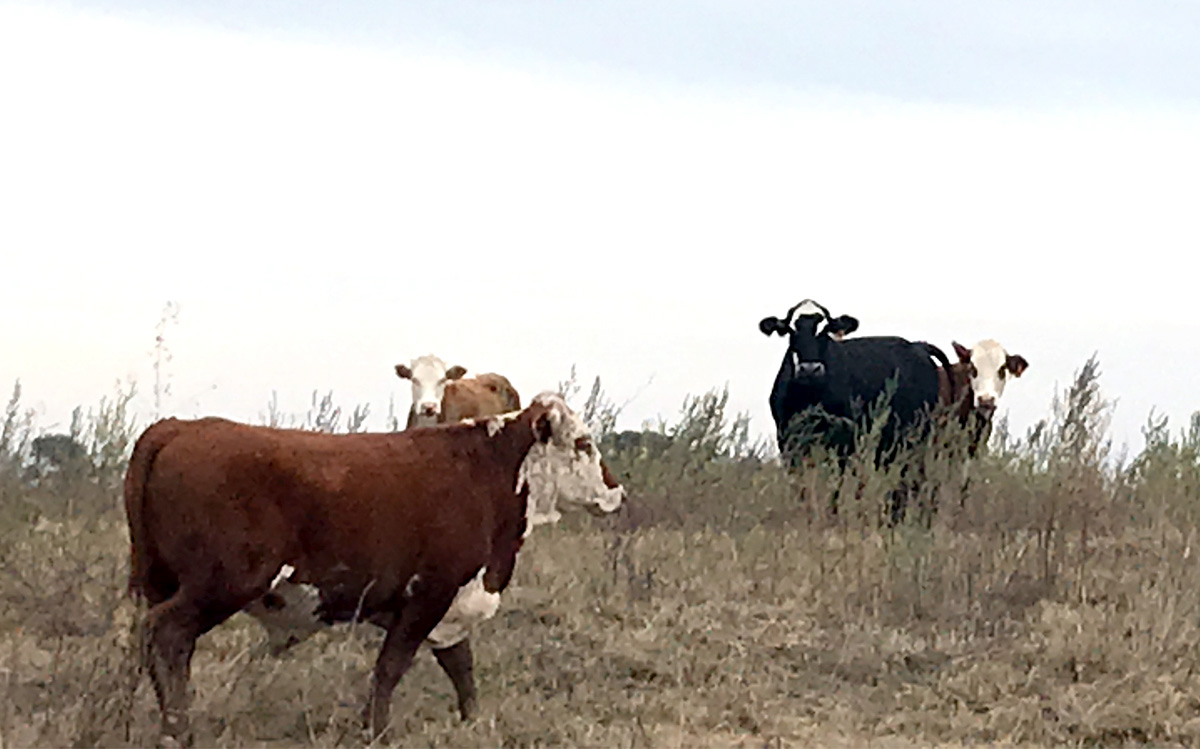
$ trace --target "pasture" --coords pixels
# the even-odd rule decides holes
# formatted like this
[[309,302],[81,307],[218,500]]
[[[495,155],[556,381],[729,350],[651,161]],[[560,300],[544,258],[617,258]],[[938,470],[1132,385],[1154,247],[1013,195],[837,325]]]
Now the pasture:
[[[983,743],[1049,745],[1196,744],[1200,739],[1200,576],[1196,558],[1200,520],[1200,418],[1184,429],[1150,419],[1143,453],[1113,456],[1098,363],[1090,359],[1030,433],[1014,436],[998,423],[988,454],[973,465],[970,494],[958,494],[961,467],[937,452],[919,452],[930,476],[922,500],[937,507],[928,529],[915,516],[891,529],[883,522],[885,497],[901,466],[881,472],[856,459],[843,480],[822,460],[793,476],[768,459],[718,391],[687,399],[676,420],[661,426],[671,442],[651,452],[629,443],[605,455],[630,494],[628,511],[613,519],[567,514],[557,526],[537,528],[526,543],[498,614],[472,634],[480,708],[474,723],[459,722],[451,685],[426,650],[398,688],[392,713],[397,730],[381,743],[400,746],[952,746]],[[135,681],[130,646],[136,608],[125,596],[129,539],[119,499],[127,449],[145,423],[127,411],[128,392],[79,413],[73,429],[88,458],[35,478],[28,469],[29,443],[39,432],[15,392],[7,409],[0,444],[0,746],[144,746],[155,741],[158,717],[148,678]],[[370,626],[342,626],[316,636],[279,659],[264,654],[262,628],[242,613],[200,640],[193,666],[192,718],[199,746],[361,746],[360,711],[382,633]],[[597,384],[588,397],[568,383],[572,405],[609,433],[616,415]],[[295,424],[334,432],[354,427],[361,409],[345,420],[329,399]],[[828,499],[840,481],[862,485],[861,495],[845,490],[836,515],[827,511]]]

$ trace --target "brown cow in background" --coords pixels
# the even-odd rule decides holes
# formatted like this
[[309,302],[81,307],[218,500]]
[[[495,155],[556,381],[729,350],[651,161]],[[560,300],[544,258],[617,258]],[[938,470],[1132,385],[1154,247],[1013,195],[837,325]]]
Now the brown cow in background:
[[472,378],[466,378],[448,383],[442,402],[441,423],[451,423],[465,419],[479,419],[520,410],[521,406],[519,394],[506,377],[495,373],[485,373]]
[[262,603],[278,586],[308,586],[314,591],[312,616],[324,624],[353,620],[369,621],[388,631],[376,663],[365,719],[374,737],[388,725],[391,695],[423,641],[432,640],[442,645],[438,660],[454,684],[464,718],[469,716],[475,697],[470,650],[462,646],[469,623],[493,616],[511,576],[526,529],[529,501],[570,501],[596,512],[612,512],[621,505],[625,492],[610,475],[583,422],[557,394],[542,393],[522,412],[481,422],[389,433],[331,434],[245,425],[217,418],[160,421],[147,428],[133,448],[124,491],[131,541],[130,592],[149,601],[144,630],[144,653],[159,700],[164,737],[190,745],[192,737],[187,718],[189,666],[197,638],[236,613]]

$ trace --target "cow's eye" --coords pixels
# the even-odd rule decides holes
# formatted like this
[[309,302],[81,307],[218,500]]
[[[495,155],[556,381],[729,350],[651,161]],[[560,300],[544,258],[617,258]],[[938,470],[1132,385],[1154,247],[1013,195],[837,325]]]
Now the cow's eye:
[[969,374],[971,378],[977,377],[978,373],[976,366],[972,363],[969,367]]
[[590,456],[594,451],[594,447],[589,437],[581,437],[576,439],[575,444],[575,449],[585,453]]
[[998,370],[999,378],[1002,380],[1004,380],[1007,374],[1006,369],[1002,367]]

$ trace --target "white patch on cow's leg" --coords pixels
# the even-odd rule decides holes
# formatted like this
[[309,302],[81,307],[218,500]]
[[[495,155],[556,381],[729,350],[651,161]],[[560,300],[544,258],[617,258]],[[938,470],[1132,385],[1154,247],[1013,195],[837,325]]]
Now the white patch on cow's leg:
[[287,564],[283,564],[278,573],[271,583],[270,588],[271,590],[275,590],[280,584],[289,580],[291,576],[295,571],[295,568]]
[[266,630],[269,650],[274,655],[279,655],[294,645],[303,641],[326,626],[317,616],[320,600],[319,591],[314,586],[289,582],[295,570],[291,565],[284,564],[273,580],[269,590],[265,595],[251,602],[243,610],[257,620]]
[[426,638],[427,642],[436,649],[443,649],[453,646],[468,637],[471,627],[494,616],[500,604],[500,594],[488,592],[484,587],[483,580],[486,568],[481,568],[473,579],[460,588],[447,612]]

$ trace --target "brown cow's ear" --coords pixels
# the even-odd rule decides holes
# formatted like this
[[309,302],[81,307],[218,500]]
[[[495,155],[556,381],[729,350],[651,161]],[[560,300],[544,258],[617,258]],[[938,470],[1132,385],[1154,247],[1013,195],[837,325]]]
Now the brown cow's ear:
[[1015,376],[1018,377],[1029,367],[1027,360],[1023,357],[1019,355],[1008,355],[1006,362],[1007,369]]
[[533,429],[536,440],[543,443],[549,442],[552,436],[553,430],[553,425],[549,411],[544,411],[536,417],[533,423]]
[[970,362],[971,356],[971,351],[954,340],[952,343],[953,348],[962,363]]
[[447,380],[458,380],[466,374],[466,368],[456,365],[451,367],[447,370],[446,377]]
[[397,376],[403,379],[412,379],[412,372],[410,368],[403,364],[396,364],[395,369]]

